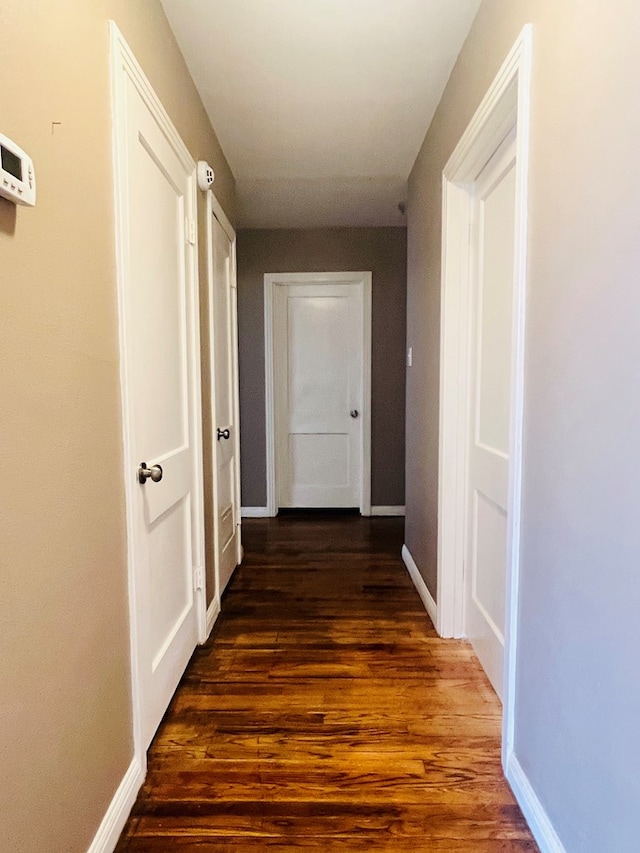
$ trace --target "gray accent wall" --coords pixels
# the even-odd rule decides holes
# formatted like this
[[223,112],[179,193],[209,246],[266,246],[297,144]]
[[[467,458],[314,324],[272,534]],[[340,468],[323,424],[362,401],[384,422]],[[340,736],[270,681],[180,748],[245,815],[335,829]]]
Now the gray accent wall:
[[640,31],[640,6],[633,0],[484,0],[453,72],[410,177],[408,253],[408,344],[415,350],[407,390],[407,545],[432,593],[436,594],[441,200],[441,171],[525,22],[534,24],[529,229],[529,266],[525,388],[523,500],[515,736],[515,755],[568,853],[637,853],[640,804],[640,689],[637,664],[640,645],[640,500],[638,495],[640,416],[640,197],[638,84]]
[[264,277],[265,273],[372,271],[372,505],[404,506],[405,425],[406,257],[406,229],[402,227],[377,228],[343,228],[296,230],[241,230],[237,236],[242,502],[242,506],[265,507],[266,501],[265,368],[264,363]]

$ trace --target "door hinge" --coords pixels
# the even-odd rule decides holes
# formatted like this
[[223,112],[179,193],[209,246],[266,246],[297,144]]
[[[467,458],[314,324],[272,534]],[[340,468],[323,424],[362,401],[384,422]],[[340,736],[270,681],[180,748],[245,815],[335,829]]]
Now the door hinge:
[[186,239],[191,246],[196,244],[197,229],[195,219],[185,218],[185,227]]
[[195,591],[204,589],[204,569],[201,565],[194,568],[194,587]]

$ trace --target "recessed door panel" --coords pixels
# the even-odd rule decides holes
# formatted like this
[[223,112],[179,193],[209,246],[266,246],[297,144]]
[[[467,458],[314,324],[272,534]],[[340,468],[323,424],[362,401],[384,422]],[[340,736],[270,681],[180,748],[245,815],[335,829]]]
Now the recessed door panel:
[[350,355],[350,339],[348,294],[337,296],[292,296],[287,300],[289,345],[288,375],[289,416],[290,430],[295,433],[307,432],[317,434],[319,428],[338,430],[344,426],[345,413],[349,410],[350,397],[349,374],[345,369]]
[[329,434],[324,435],[292,434],[289,438],[289,454],[293,482],[303,489],[316,487],[321,488],[349,488],[349,474],[351,466],[349,436]]
[[192,547],[190,531],[190,516],[191,508],[189,498],[177,502],[158,523],[149,526],[149,557],[150,587],[152,596],[151,607],[154,617],[151,627],[152,653],[152,668],[154,672],[160,664],[167,645],[179,630],[191,611],[193,600],[193,580],[190,564]]
[[481,214],[482,266],[478,298],[478,406],[476,414],[477,441],[489,448],[509,454],[510,387],[511,373],[511,325],[513,293],[513,222],[515,199],[515,168],[512,167],[482,203]]
[[505,593],[502,568],[506,551],[506,511],[482,493],[476,491],[474,503],[473,532],[472,587],[471,593],[474,603],[481,611],[491,630],[500,641],[504,641]]
[[157,128],[153,124],[146,137],[139,134],[132,151],[132,175],[135,181],[131,198],[131,238],[137,249],[131,255],[131,279],[145,286],[132,288],[131,307],[138,320],[132,342],[136,385],[145,391],[134,400],[139,450],[151,458],[157,459],[178,447],[188,445],[188,419],[183,404],[176,406],[176,402],[188,399],[188,370],[185,335],[185,310],[184,207],[182,191],[177,184],[181,176],[169,174],[167,166],[177,165],[170,162],[165,167],[160,158],[168,159],[172,155],[152,131]]

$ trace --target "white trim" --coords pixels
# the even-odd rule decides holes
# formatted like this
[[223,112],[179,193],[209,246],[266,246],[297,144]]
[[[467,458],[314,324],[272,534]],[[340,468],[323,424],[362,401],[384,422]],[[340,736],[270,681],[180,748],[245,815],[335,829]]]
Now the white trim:
[[532,27],[527,24],[522,31],[443,171],[440,417],[439,500],[438,509],[438,633],[442,636],[462,637],[464,630],[464,564],[467,464],[467,378],[470,332],[469,316],[471,191],[477,175],[511,128],[516,127],[516,209],[513,324],[513,368],[512,372],[508,514],[509,520],[506,579],[505,657],[503,736],[503,762],[512,753],[515,704],[522,460],[522,435],[524,392],[524,349],[527,231],[527,184],[529,153],[531,55]]
[[371,506],[371,516],[378,516],[382,517],[391,516],[405,516],[405,505],[401,506]]
[[362,380],[361,443],[362,453],[359,509],[363,516],[370,516],[372,512],[371,503],[371,428],[372,294],[372,273],[368,271],[352,272],[290,273],[264,274],[265,385],[267,508],[269,517],[277,516],[277,484],[275,410],[275,378],[274,299],[276,287],[291,284],[342,284],[361,285],[363,298],[362,313]]
[[361,485],[360,511],[363,516],[371,516],[371,463],[372,449],[371,445],[372,373],[372,272],[365,272],[360,274],[363,279],[363,312],[362,349],[363,356],[362,367],[362,389],[363,401],[361,423],[362,446]]
[[276,496],[276,441],[275,418],[275,360],[273,319],[274,285],[267,282],[265,275],[264,288],[264,328],[265,350],[265,418],[266,440],[266,469],[267,515],[274,518],[278,512]]
[[205,639],[208,639],[215,623],[221,611],[220,601],[219,598],[213,598],[209,605],[206,615],[206,634]]
[[[223,228],[228,228],[233,232],[232,247],[232,273],[233,301],[232,342],[234,357],[234,395],[235,423],[237,435],[236,450],[235,492],[236,500],[235,507],[237,531],[236,542],[236,563],[240,566],[244,557],[244,549],[242,545],[241,486],[241,452],[240,429],[240,400],[239,377],[239,349],[237,275],[237,242],[235,232],[226,218],[221,208],[217,211],[218,204],[214,194],[212,194],[213,211],[219,219]],[[228,224],[225,225],[221,215]]]
[[524,385],[525,366],[528,223],[528,184],[530,148],[532,49],[533,28],[528,24],[523,30],[515,47],[518,67],[517,84],[518,120],[516,166],[515,276],[518,283],[514,308],[514,327],[511,429],[511,458],[509,492],[509,516],[511,521],[507,544],[508,550],[506,583],[504,712],[503,719],[503,755],[505,760],[514,750],[519,601],[522,479],[523,475]]
[[241,507],[241,516],[244,518],[257,518],[272,517],[272,513],[268,507]]
[[437,623],[438,613],[437,605],[418,569],[416,564],[405,543],[402,548],[402,558],[417,591],[435,628]]
[[200,318],[200,288],[198,264],[197,223],[198,218],[196,169],[195,164],[191,180],[192,191],[187,202],[191,219],[196,225],[193,244],[191,246],[191,274],[193,285],[190,313],[190,342],[192,374],[192,401],[193,435],[191,439],[193,452],[193,462],[192,499],[195,506],[194,514],[197,521],[194,533],[195,550],[194,559],[194,571],[201,566],[203,581],[201,587],[195,591],[199,628],[199,641],[204,642],[206,627],[206,573],[204,569],[206,558],[206,549],[204,511],[204,480],[203,476],[204,464],[202,401]]
[[[459,380],[466,367],[466,357],[462,352],[461,340],[468,325],[468,304],[460,295],[469,288],[469,223],[471,216],[471,199],[466,189],[456,187],[443,178],[442,243],[442,276],[440,378],[439,471],[438,498],[438,587],[439,619],[436,627],[441,637],[462,637],[464,633],[463,604],[464,599],[463,566],[465,539],[465,524],[456,521],[465,517],[465,479],[466,461],[465,430],[467,386]],[[457,223],[457,228],[447,227],[448,222]]]
[[[518,238],[516,256],[514,326],[514,360],[517,374],[522,370],[522,334],[524,319],[524,290],[526,282],[526,180],[528,165],[530,46],[531,28],[529,24],[523,30],[443,171],[440,423],[438,566],[439,632],[442,636],[463,636],[463,560],[465,525],[457,522],[465,516],[467,406],[466,376],[469,344],[469,316],[471,187],[477,175],[508,132],[517,123],[516,143],[517,147],[516,229]],[[514,391],[511,441],[514,466],[519,467],[522,385],[521,376],[516,376]],[[515,510],[514,521],[519,509],[517,505],[509,508]]]
[[236,237],[236,233],[224,211],[213,190],[208,190],[207,197],[208,212],[214,214],[221,226],[227,235],[231,243],[235,243]]
[[131,481],[129,466],[132,455],[128,445],[132,427],[129,409],[125,402],[130,396],[126,368],[126,342],[121,318],[124,314],[123,282],[128,264],[127,241],[128,225],[127,208],[124,202],[126,187],[125,165],[126,160],[117,123],[117,115],[124,98],[121,69],[128,59],[128,49],[115,23],[111,21],[110,26],[112,127],[113,166],[116,237],[116,259],[119,343],[119,367],[122,402],[123,456],[127,537],[128,590],[131,675],[132,722],[135,757],[146,770],[146,750],[143,744],[141,721],[141,697],[139,671],[139,645],[134,567],[135,559],[132,532],[135,525],[133,487]]
[[[197,222],[196,165],[147,78],[114,21],[109,21],[110,45],[113,167],[116,242],[116,258],[120,375],[122,403],[123,455],[127,537],[128,590],[129,597],[132,718],[135,759],[145,774],[146,770],[146,744],[143,739],[142,718],[142,702],[139,674],[140,641],[137,620],[138,613],[135,577],[134,531],[136,522],[134,508],[135,504],[134,479],[131,474],[137,463],[131,448],[132,416],[129,407],[130,393],[126,367],[128,360],[126,337],[123,323],[129,259],[128,254],[129,221],[125,199],[127,191],[126,120],[126,93],[124,86],[127,77],[135,87],[185,169],[191,172],[189,196],[185,199],[185,213],[193,222]],[[185,247],[189,268],[187,279],[190,290],[190,308],[191,338],[189,348],[191,363],[191,402],[193,463],[192,468],[192,498],[194,507],[192,532],[194,544],[193,567],[194,578],[198,566],[204,565],[205,551],[202,468],[202,426],[200,366],[198,248],[196,242]],[[201,589],[194,592],[199,627],[204,626],[205,590]]]
[[[216,452],[214,437],[217,421],[216,410],[214,352],[215,346],[215,325],[213,305],[213,228],[212,224],[213,196],[211,191],[206,192],[206,225],[207,283],[208,315],[210,392],[211,452],[212,504],[214,579],[214,589],[209,610],[215,604],[220,611],[219,551],[218,545],[219,535],[219,521],[217,509],[218,482]],[[208,624],[209,609],[205,619],[204,636],[208,637],[210,632]]]
[[542,853],[566,853],[565,848],[560,840],[544,807],[535,793],[525,773],[515,755],[511,753],[508,760],[505,774],[531,831]]
[[131,763],[118,787],[89,848],[86,853],[110,853],[114,850],[134,804],[138,793],[144,781],[145,771],[135,755]]

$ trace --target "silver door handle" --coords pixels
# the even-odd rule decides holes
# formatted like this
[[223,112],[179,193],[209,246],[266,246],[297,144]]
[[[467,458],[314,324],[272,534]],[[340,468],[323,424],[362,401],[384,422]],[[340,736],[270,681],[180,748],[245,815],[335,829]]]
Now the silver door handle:
[[352,418],[356,418],[360,415],[359,414],[358,410],[354,409],[350,411],[350,415]]
[[219,428],[217,428],[217,440],[223,439],[228,440],[230,437],[230,432],[229,428],[222,430]]
[[157,483],[163,479],[163,468],[159,465],[155,465],[150,468],[148,467],[146,462],[141,462],[138,471],[138,482],[144,486],[148,478]]

